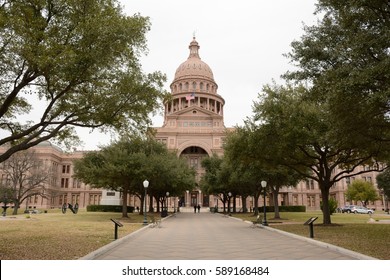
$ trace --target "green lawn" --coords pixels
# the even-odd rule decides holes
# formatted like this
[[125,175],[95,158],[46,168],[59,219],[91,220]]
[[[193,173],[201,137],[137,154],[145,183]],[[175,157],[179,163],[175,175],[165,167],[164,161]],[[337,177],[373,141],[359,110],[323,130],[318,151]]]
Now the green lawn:
[[[370,216],[366,214],[352,214],[336,213],[331,216],[332,225],[326,226],[323,225],[322,212],[304,212],[306,213],[280,212],[281,219],[273,219],[274,213],[268,213],[267,216],[269,226],[288,232],[306,237],[310,237],[310,233],[309,226],[303,225],[310,217],[319,217],[314,223],[314,239],[338,246],[380,259],[390,260],[390,216],[384,213],[376,213],[371,217],[378,222],[372,223],[368,223]],[[233,215],[242,219],[253,221],[257,219],[252,214],[237,214]],[[387,220],[389,223],[379,223],[378,220]]]
[[[0,217],[0,259],[4,260],[9,259],[13,260],[20,259],[54,260],[59,259],[68,260],[77,259],[113,241],[114,239],[114,223],[110,220],[111,218],[119,220],[124,226],[118,228],[118,238],[122,237],[142,227],[143,215],[131,214],[129,219],[121,219],[121,213],[107,213],[87,212],[81,209],[77,215],[70,213],[63,214],[58,210],[49,210],[48,213],[36,214],[29,215],[21,214],[16,216],[9,216],[5,219]],[[148,220],[152,219],[149,215]]]

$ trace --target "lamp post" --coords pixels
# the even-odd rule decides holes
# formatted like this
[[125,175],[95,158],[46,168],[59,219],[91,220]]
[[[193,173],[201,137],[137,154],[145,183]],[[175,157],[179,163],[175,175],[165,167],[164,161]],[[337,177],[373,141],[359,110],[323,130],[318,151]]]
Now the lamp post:
[[148,224],[146,216],[146,203],[147,189],[149,185],[149,181],[145,180],[144,179],[143,185],[145,190],[144,203],[144,218],[143,225],[147,225]]
[[265,181],[261,181],[261,185],[264,190],[264,205],[263,209],[264,213],[264,218],[262,224],[264,226],[268,226],[266,215],[266,190],[267,182]]

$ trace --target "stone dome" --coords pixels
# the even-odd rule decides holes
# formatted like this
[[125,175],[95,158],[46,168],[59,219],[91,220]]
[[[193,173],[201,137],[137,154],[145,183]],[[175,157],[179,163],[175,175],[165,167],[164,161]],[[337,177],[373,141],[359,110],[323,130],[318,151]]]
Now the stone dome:
[[190,52],[188,59],[179,66],[176,71],[174,81],[189,78],[197,78],[210,80],[214,82],[214,78],[213,73],[210,67],[204,62],[203,62],[199,56],[199,52],[198,51],[200,47],[194,36],[192,41],[189,46]]

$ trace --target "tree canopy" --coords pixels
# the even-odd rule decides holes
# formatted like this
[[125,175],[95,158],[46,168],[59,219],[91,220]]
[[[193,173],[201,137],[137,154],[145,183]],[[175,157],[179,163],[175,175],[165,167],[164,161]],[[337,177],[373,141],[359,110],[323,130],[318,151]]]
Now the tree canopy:
[[374,201],[378,199],[379,198],[373,184],[370,182],[362,180],[354,180],[348,187],[346,194],[346,196],[347,200],[352,201],[358,201],[362,202],[364,206],[370,201]]
[[74,162],[75,170],[75,177],[86,183],[94,187],[109,189],[122,192],[123,202],[123,217],[127,217],[127,202],[128,194],[133,194],[139,196],[141,203],[141,215],[143,210],[144,195],[145,191],[143,185],[143,180],[148,180],[150,184],[147,190],[148,194],[154,197],[157,201],[168,192],[173,195],[178,195],[187,190],[192,189],[195,184],[195,171],[189,167],[186,162],[167,150],[166,146],[150,138],[145,139],[139,136],[134,135],[129,138],[124,138],[108,146],[104,147],[99,151],[87,152],[83,158]]
[[149,18],[136,14],[132,16],[125,15],[117,0],[87,0],[83,1],[61,0],[18,0],[10,1],[0,0],[0,129],[3,135],[0,141],[0,145],[9,144],[8,150],[0,156],[0,163],[17,151],[27,149],[43,141],[50,139],[69,145],[78,139],[74,127],[82,127],[106,130],[111,129],[124,131],[147,127],[150,123],[149,114],[159,109],[159,100],[165,96],[162,87],[166,76],[158,72],[147,74],[143,73],[139,61],[139,56],[147,51],[145,34],[150,28]]
[[287,56],[297,68],[284,74],[286,85],[282,86],[274,84],[264,86],[262,93],[254,104],[254,121],[261,128],[263,140],[275,147],[275,158],[282,164],[318,182],[322,197],[324,224],[331,224],[329,205],[329,191],[333,184],[341,179],[366,172],[356,167],[367,164],[373,170],[384,170],[379,161],[386,162],[389,158],[389,124],[388,120],[390,91],[390,70],[389,44],[390,4],[386,1],[377,1],[361,0],[353,1],[319,0],[316,11],[321,18],[316,25],[304,27],[304,36],[292,43],[292,50]]
[[229,134],[225,141],[225,159],[233,166],[232,170],[238,172],[237,176],[231,177],[237,187],[239,186],[239,194],[246,196],[253,195],[255,199],[255,212],[258,208],[257,201],[262,192],[264,191],[261,185],[261,181],[267,181],[267,191],[270,195],[270,200],[273,199],[272,203],[275,208],[275,218],[280,218],[278,197],[280,188],[284,186],[295,186],[302,176],[292,169],[280,164],[277,158],[279,153],[277,151],[279,147],[277,142],[269,142],[267,138],[267,131],[263,130],[266,127],[257,125],[253,119],[247,119],[244,126],[236,129],[233,133]]
[[383,193],[385,195],[386,203],[385,201],[386,205],[385,206],[388,211],[389,208],[388,203],[390,200],[390,170],[388,169],[377,175],[376,179],[378,187]]
[[[331,224],[329,205],[329,189],[337,182],[345,178],[376,170],[380,171],[385,167],[377,161],[386,158],[387,151],[384,145],[371,145],[371,149],[365,149],[344,138],[337,138],[332,121],[332,113],[328,110],[329,104],[325,98],[319,98],[308,89],[302,86],[294,86],[290,85],[284,86],[270,85],[264,87],[264,94],[259,96],[259,101],[254,103],[255,120],[265,133],[261,134],[262,140],[267,142],[274,155],[270,154],[269,160],[275,160],[280,164],[294,170],[303,176],[318,182],[322,197],[322,207],[324,224]],[[357,168],[363,165],[370,166],[370,168],[362,169]]]
[[284,76],[291,80],[304,82],[312,86],[312,94],[323,98],[327,97],[329,104],[328,109],[331,113],[333,126],[338,128],[337,137],[348,137],[349,141],[358,142],[362,148],[370,148],[370,143],[389,140],[390,84],[390,1],[374,0],[340,1],[336,0],[318,0],[317,13],[323,17],[317,25],[304,27],[305,33],[300,40],[292,42],[292,51],[287,55],[296,66],[297,70],[291,71]]

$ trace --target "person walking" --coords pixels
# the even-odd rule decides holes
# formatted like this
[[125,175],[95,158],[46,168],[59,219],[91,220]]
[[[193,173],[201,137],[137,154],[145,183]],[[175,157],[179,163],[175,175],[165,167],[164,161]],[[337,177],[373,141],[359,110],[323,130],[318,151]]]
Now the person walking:
[[200,208],[201,208],[200,204],[198,204],[197,209],[198,209],[198,213],[200,213]]
[[194,213],[196,213],[197,207],[198,206],[194,205]]

